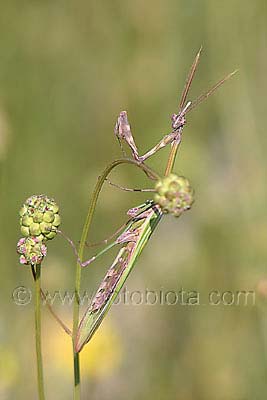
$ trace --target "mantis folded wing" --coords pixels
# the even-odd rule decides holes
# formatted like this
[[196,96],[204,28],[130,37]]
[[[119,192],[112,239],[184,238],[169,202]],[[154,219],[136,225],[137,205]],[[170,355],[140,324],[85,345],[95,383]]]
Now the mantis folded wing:
[[101,323],[120,291],[124,283],[136,262],[143,249],[160,220],[163,213],[158,205],[151,201],[146,209],[140,213],[140,207],[132,208],[128,213],[134,217],[129,225],[117,239],[116,244],[123,244],[114,261],[108,270],[97,291],[90,305],[87,309],[79,325],[77,334],[75,348],[78,353],[83,347],[92,337]]

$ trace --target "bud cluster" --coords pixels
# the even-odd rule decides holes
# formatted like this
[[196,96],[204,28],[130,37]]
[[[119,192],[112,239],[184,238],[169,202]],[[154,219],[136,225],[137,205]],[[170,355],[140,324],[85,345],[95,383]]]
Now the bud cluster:
[[30,265],[28,264],[35,265],[40,264],[47,253],[47,248],[45,244],[39,239],[36,237],[30,237],[24,238],[26,237],[19,239],[17,246],[17,251],[20,255],[20,262],[21,264]]

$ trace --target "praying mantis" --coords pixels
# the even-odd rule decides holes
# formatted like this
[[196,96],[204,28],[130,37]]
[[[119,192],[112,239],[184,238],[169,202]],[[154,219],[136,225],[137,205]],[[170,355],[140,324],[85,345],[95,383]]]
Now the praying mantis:
[[[74,340],[76,353],[80,352],[86,343],[88,343],[100,325],[115,300],[152,234],[165,213],[170,213],[177,217],[190,208],[193,202],[193,191],[187,179],[176,175],[172,172],[178,148],[181,142],[183,129],[186,123],[186,115],[207,98],[237,71],[231,73],[218,82],[193,102],[187,100],[188,93],[198,65],[201,52],[201,48],[196,56],[188,74],[184,88],[181,96],[178,113],[172,115],[172,131],[166,135],[152,148],[141,157],[132,134],[126,111],[121,112],[115,126],[115,133],[124,154],[123,142],[129,147],[133,159],[138,163],[142,164],[161,149],[170,144],[171,148],[163,179],[158,180],[154,189],[147,189],[143,191],[155,192],[154,200],[148,200],[139,206],[130,209],[127,213],[130,218],[113,242],[89,260],[82,262],[79,258],[78,261],[83,268],[88,266],[98,257],[115,245],[121,246],[118,253],[101,282],[90,304],[86,310],[79,324],[76,336]],[[132,190],[112,184],[128,191]],[[154,178],[147,173],[148,177]]]

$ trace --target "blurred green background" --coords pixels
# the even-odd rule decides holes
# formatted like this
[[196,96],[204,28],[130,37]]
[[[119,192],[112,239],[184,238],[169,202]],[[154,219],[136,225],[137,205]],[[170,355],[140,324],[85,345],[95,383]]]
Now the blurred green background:
[[[95,338],[83,352],[83,399],[105,399],[262,400],[267,397],[267,320],[265,299],[267,295],[266,164],[267,143],[266,126],[267,14],[265,1],[164,0],[84,2],[86,1],[3,1],[0,16],[0,151],[1,173],[1,232],[0,399],[36,399],[33,305],[17,306],[12,299],[12,292],[18,286],[32,287],[31,271],[19,264],[15,248],[19,233],[18,209],[28,196],[41,193],[54,197],[61,207],[62,229],[78,243],[93,185],[106,164],[121,154],[112,129],[119,112],[126,109],[141,154],[170,130],[169,116],[176,110],[187,72],[200,45],[204,48],[198,71],[189,98],[193,99],[227,73],[239,67],[239,73],[189,116],[175,170],[190,179],[195,189],[196,201],[191,211],[178,220],[170,217],[164,218],[127,283],[127,290],[184,291],[199,291],[201,305],[116,305]],[[43,313],[43,347],[47,399],[72,399],[71,344],[44,308]],[[147,196],[141,193],[127,193],[105,186],[99,203],[91,234],[94,241],[104,238],[125,221],[127,209],[141,203]],[[75,259],[69,246],[59,236],[49,246],[48,256],[43,266],[43,287],[49,291],[73,289]],[[255,291],[255,303],[212,306],[206,303],[211,290],[236,293],[240,291]],[[129,187],[147,187],[152,185],[143,174],[131,167],[118,167],[112,177],[113,181]],[[83,272],[83,289],[93,293],[115,253],[111,253]],[[148,163],[161,173],[169,153],[164,149]],[[56,302],[57,311],[71,324],[71,307]]]

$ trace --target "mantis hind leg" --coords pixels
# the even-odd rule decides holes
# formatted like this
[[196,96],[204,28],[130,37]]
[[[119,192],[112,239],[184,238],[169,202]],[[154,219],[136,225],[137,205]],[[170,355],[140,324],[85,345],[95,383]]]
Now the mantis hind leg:
[[113,182],[106,178],[107,183],[112,186],[124,191],[131,192],[155,192],[155,189],[149,188],[127,188],[122,186],[118,184],[113,183]]

